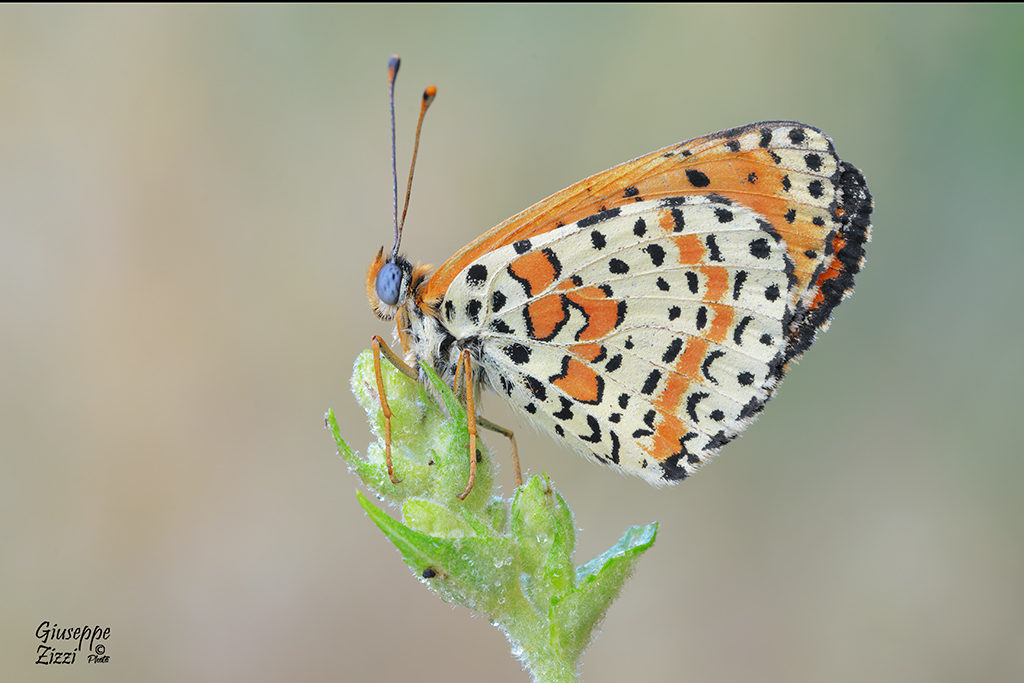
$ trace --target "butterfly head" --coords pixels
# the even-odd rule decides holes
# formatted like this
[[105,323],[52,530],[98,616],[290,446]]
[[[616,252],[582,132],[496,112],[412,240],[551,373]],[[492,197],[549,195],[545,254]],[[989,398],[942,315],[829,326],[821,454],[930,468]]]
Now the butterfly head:
[[379,318],[386,321],[394,319],[399,309],[404,306],[410,293],[413,277],[413,266],[402,256],[390,253],[386,254],[383,246],[371,263],[367,272],[366,291],[371,307]]
[[408,209],[421,129],[425,114],[436,95],[436,86],[428,86],[424,92],[418,121],[403,213],[400,222],[398,215],[398,199],[395,145],[394,86],[400,63],[399,57],[393,54],[388,65],[388,71],[392,142],[392,169],[394,206],[394,245],[390,254],[386,257],[383,246],[371,263],[367,273],[366,291],[372,308],[378,317],[385,321],[394,319],[412,295],[414,299],[420,286],[425,280],[429,266],[418,266],[414,269],[410,262],[399,254],[402,230]]

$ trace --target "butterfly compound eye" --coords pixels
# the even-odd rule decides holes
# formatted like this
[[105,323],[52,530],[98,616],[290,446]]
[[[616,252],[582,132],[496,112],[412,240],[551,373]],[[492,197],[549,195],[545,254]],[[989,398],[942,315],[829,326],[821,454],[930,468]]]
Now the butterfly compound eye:
[[375,285],[377,296],[386,304],[390,306],[396,306],[399,299],[402,280],[402,270],[396,265],[390,262],[383,265],[380,269],[377,275]]

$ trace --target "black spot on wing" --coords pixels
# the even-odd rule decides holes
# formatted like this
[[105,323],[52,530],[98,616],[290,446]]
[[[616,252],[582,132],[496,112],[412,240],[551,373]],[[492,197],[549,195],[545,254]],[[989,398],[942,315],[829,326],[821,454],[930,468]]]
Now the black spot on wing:
[[736,345],[742,345],[742,335],[747,325],[753,320],[753,316],[744,316],[734,329],[733,340]]
[[718,245],[714,234],[710,234],[705,238],[705,242],[709,251],[709,261],[722,262],[723,260],[720,249]]
[[692,271],[686,271],[686,276],[688,288],[692,294],[697,294],[699,287],[699,282],[698,277],[696,273]]
[[709,393],[700,392],[696,392],[687,397],[686,408],[686,412],[694,423],[698,423],[699,419],[696,412],[696,408],[700,401],[708,397]]
[[664,248],[655,243],[652,243],[643,248],[643,249],[651,259],[653,265],[659,267],[663,264],[666,253]]
[[662,469],[662,478],[667,481],[682,481],[688,477],[689,473],[680,462],[687,456],[684,440],[698,436],[691,432],[680,439],[681,450],[664,461],[659,463]]
[[682,212],[678,208],[674,208],[671,210],[671,214],[673,221],[673,232],[682,232],[685,228],[685,220]]
[[552,413],[553,417],[563,421],[570,420],[575,416],[571,410],[573,403],[571,400],[560,396],[559,398],[561,405],[561,410],[554,413]]
[[492,295],[492,311],[496,313],[502,309],[507,302],[506,295],[499,290],[495,290]]
[[479,314],[482,308],[482,301],[475,299],[471,299],[466,305],[466,313],[468,318],[475,324],[479,324]]
[[738,300],[743,286],[748,276],[747,272],[742,270],[737,272],[734,278],[732,296],[733,300]]
[[755,397],[754,397],[744,406],[739,415],[740,419],[752,417],[756,415],[764,409],[765,402]]
[[702,451],[714,451],[719,449],[734,439],[736,435],[730,436],[726,436],[724,431],[720,431],[712,436],[708,443],[703,447]]
[[488,274],[487,268],[482,264],[474,264],[468,268],[466,280],[468,286],[476,288],[482,286],[486,282]]
[[528,363],[532,353],[530,348],[520,343],[514,343],[509,345],[504,346],[502,350],[515,364],[520,365]]
[[750,242],[749,249],[751,255],[758,259],[766,259],[770,257],[771,253],[771,248],[766,238],[758,238]]
[[691,185],[696,188],[703,188],[710,185],[710,180],[706,174],[698,170],[691,169],[686,171],[687,178]]
[[662,361],[666,363],[672,363],[676,358],[682,349],[683,347],[683,339],[676,337],[670,344],[663,355]]
[[725,352],[720,350],[714,350],[706,356],[701,365],[701,370],[704,377],[713,383],[718,385],[718,380],[710,374],[710,367],[713,362],[719,358],[725,356]]
[[500,318],[496,318],[491,321],[490,327],[493,331],[504,334],[513,334],[514,330],[510,327],[502,320]]
[[592,215],[579,220],[577,224],[581,228],[592,226],[620,215],[621,209],[617,207],[616,208],[600,211]]
[[592,415],[587,415],[587,424],[593,432],[588,435],[578,435],[581,440],[593,443],[597,443],[601,441],[601,432],[598,420]]
[[536,398],[541,401],[546,401],[546,389],[544,384],[534,377],[528,375],[524,377],[524,381],[527,387]]
[[656,369],[651,371],[651,372],[646,379],[641,391],[642,394],[649,395],[653,394],[656,389],[661,378],[661,374],[660,370]]

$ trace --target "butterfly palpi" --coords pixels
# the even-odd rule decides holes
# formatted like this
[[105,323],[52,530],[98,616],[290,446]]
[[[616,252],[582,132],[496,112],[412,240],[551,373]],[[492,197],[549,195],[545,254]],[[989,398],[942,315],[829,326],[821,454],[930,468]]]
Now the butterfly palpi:
[[[383,320],[394,320],[405,363],[376,336],[373,342],[378,387],[385,416],[387,467],[393,481],[398,481],[390,460],[390,418],[379,367],[381,354],[409,376],[420,379],[416,364],[426,361],[467,402],[472,470],[463,498],[474,485],[477,424],[511,437],[513,433],[476,415],[475,404],[481,386],[506,399],[518,413],[585,456],[658,484],[678,482],[693,473],[757,417],[789,367],[828,325],[834,308],[852,291],[870,233],[871,197],[861,172],[837,156],[831,139],[818,129],[792,121],[766,121],[733,128],[661,149],[584,179],[508,219],[460,250],[432,274],[400,255],[395,183],[395,244],[389,254],[383,247],[367,270],[367,292],[374,311]],[[389,64],[392,110],[397,57]],[[435,91],[428,87],[419,121]],[[517,484],[522,482],[512,438]]]

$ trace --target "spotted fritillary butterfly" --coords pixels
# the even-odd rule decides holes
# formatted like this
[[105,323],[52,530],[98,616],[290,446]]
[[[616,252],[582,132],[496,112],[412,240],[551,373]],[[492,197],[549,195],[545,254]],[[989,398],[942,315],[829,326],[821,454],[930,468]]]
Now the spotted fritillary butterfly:
[[[474,396],[485,386],[509,402],[515,411],[583,455],[656,484],[677,482],[690,475],[757,418],[788,368],[829,324],[832,311],[852,291],[869,236],[872,200],[861,171],[838,158],[831,139],[818,129],[792,121],[766,121],[725,130],[661,149],[584,179],[504,221],[459,251],[432,274],[398,254],[398,221],[393,252],[381,249],[367,273],[367,293],[379,318],[396,321],[396,336],[409,363],[426,362],[462,395],[468,408],[473,454],[477,423],[511,437],[511,433],[475,415]],[[411,376],[419,376],[377,338],[373,341],[390,445],[390,416],[379,373],[380,352]],[[391,63],[392,89],[398,62]]]

